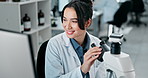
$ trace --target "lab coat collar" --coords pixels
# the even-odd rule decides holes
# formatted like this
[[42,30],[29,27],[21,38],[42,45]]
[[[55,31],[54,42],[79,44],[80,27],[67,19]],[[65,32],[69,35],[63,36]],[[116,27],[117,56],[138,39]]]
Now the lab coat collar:
[[71,45],[70,40],[67,36],[65,32],[63,34],[63,39],[65,43],[65,46],[68,47],[69,47],[70,43]]
[[78,56],[75,51],[71,43],[70,44],[70,40],[67,36],[65,32],[63,34],[63,39],[65,44],[63,45],[66,47],[67,47],[69,53],[73,58],[74,56],[75,61],[77,62],[77,66],[80,66],[81,64],[81,63]]

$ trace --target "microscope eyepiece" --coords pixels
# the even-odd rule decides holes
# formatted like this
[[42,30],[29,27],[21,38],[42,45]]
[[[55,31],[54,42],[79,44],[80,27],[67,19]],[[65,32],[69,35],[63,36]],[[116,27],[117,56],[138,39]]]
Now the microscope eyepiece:
[[104,52],[109,51],[110,51],[110,47],[104,42],[106,41],[102,41],[101,40],[100,45]]
[[[100,44],[101,49],[102,47],[102,52],[97,59],[101,62],[103,62],[103,58],[104,52],[105,52],[110,50],[109,46],[104,42],[106,41],[101,41]],[[91,47],[95,47],[97,46],[93,43],[92,42]]]

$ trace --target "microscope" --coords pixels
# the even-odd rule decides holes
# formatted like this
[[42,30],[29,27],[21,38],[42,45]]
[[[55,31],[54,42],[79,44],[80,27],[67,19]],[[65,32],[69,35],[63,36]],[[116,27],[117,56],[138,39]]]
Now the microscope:
[[114,75],[115,76],[111,77],[111,75],[108,77],[107,78],[135,78],[135,70],[133,66],[133,64],[131,60],[130,55],[126,53],[121,51],[120,44],[121,46],[120,42],[121,40],[119,39],[122,39],[122,34],[120,38],[119,36],[118,39],[113,39],[118,37],[116,37],[112,38],[111,41],[111,47],[110,51],[104,53],[104,54],[103,58],[105,63],[107,67],[107,71],[110,71],[112,75],[113,73]]
[[104,59],[103,57],[105,64],[106,62],[107,68],[107,69],[111,70],[116,74],[116,78],[135,78],[135,71],[131,60],[129,55],[126,53],[122,52],[119,54],[111,54],[110,52],[106,52],[104,55]]

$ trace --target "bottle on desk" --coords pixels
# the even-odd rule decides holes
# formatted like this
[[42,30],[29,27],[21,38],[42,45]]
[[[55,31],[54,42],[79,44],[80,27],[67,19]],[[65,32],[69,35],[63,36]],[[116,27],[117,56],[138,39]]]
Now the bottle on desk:
[[25,14],[25,16],[23,18],[24,27],[24,31],[30,31],[31,29],[31,20],[29,16],[27,15],[29,14]]
[[41,9],[38,14],[38,24],[39,26],[43,26],[45,22],[44,14]]

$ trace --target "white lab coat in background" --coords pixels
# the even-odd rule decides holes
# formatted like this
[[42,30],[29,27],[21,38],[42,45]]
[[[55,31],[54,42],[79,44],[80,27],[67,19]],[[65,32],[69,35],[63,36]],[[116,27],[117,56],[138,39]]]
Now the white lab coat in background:
[[[73,47],[70,42],[69,38],[67,37],[65,32],[63,33],[58,35],[50,39],[48,43],[46,51],[45,64],[45,74],[46,78],[83,78],[81,73],[80,68],[81,64],[79,59]],[[97,60],[96,60],[93,65],[92,64],[89,74],[90,72],[90,78],[105,78],[106,74],[106,68],[104,62],[100,62]],[[96,45],[97,46],[101,46],[99,45],[100,41],[99,39],[93,36],[88,33],[88,34],[90,38],[90,43],[95,43]]]
[[103,12],[102,21],[101,19],[102,23],[106,23],[106,22],[114,20],[113,19],[113,17],[116,11],[118,10],[119,6],[118,2],[115,0],[95,0],[94,3],[93,7],[94,5],[94,10],[102,10]]

